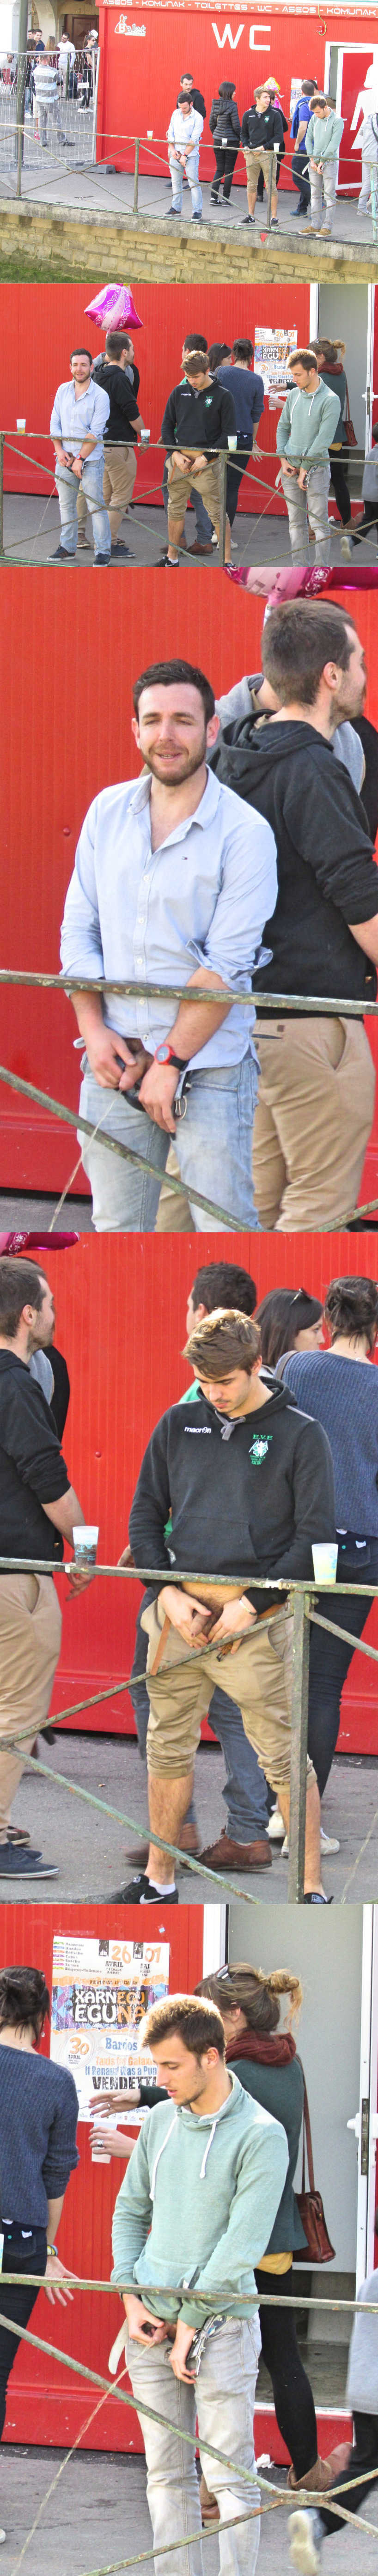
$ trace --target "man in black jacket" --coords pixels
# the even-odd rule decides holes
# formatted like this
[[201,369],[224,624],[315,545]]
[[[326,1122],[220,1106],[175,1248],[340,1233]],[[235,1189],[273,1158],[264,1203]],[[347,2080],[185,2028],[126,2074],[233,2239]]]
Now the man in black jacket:
[[271,168],[273,177],[272,196],[272,223],[278,225],[276,176],[278,149],[283,147],[283,128],[280,112],[273,106],[269,90],[262,86],[255,90],[255,105],[244,112],[241,129],[241,147],[244,152],[246,167],[248,216],[243,220],[248,223],[254,222],[254,216],[259,172],[262,171],[267,186]]
[[[171,1407],[157,1425],[145,1453],[130,1514],[130,1541],[136,1565],[162,1566],[162,1580],[143,1615],[149,1638],[147,1676],[151,1712],[147,1740],[151,1841],[147,1871],[122,1892],[126,1902],[175,1901],[171,1854],[153,1841],[154,1834],[177,1845],[192,1792],[194,1759],[214,1680],[239,1704],[245,1729],[279,1801],[288,1831],[290,1802],[291,1618],[286,1596],[277,1591],[277,1580],[312,1579],[312,1541],[334,1539],[334,1498],[331,1454],[325,1434],[286,1400],[286,1389],[261,1367],[260,1332],[251,1318],[237,1311],[218,1309],[191,1332],[185,1351],[198,1379],[198,1394]],[[312,1764],[308,1765],[305,1892],[309,1900],[324,1901],[320,1873],[320,1803]],[[253,1575],[269,1579],[270,1594],[253,1590]],[[183,1570],[182,1587],[170,1584],[170,1567]],[[211,1576],[228,1577],[215,1586]],[[189,1581],[192,1565],[200,1571]]]
[[185,94],[189,99],[191,108],[202,116],[204,121],[206,120],[206,108],[204,98],[202,94],[193,84],[193,76],[186,74],[180,79],[179,86],[179,90],[176,103],[178,106],[179,100],[180,92]]
[[138,408],[139,373],[135,366],[133,344],[129,336],[120,332],[109,332],[106,337],[104,355],[98,356],[91,373],[109,396],[110,407],[106,441],[104,436],[104,468],[103,493],[109,515],[111,534],[111,555],[118,563],[130,557],[130,549],[123,543],[117,542],[122,519],[131,499],[136,475],[136,458],[135,449],[143,428],[143,421]]
[[[54,1327],[54,1301],[46,1278],[35,1263],[6,1257],[0,1258],[0,1554],[30,1560],[30,1572],[0,1571],[0,1877],[10,1888],[20,1880],[56,1876],[56,1867],[43,1862],[39,1852],[25,1847],[22,1832],[10,1825],[10,1810],[22,1772],[22,1751],[13,1750],[13,1739],[29,1725],[24,1749],[29,1752],[40,1724],[46,1719],[60,1647],[61,1612],[51,1573],[33,1573],[33,1561],[62,1561],[64,1539],[73,1546],[73,1527],[85,1518],[70,1482],[49,1404],[29,1369],[32,1354],[50,1349]],[[69,1579],[74,1593],[83,1588],[90,1576],[73,1567]]]
[[[232,395],[210,376],[207,353],[198,352],[187,357],[185,379],[174,387],[168,399],[163,416],[161,436],[170,458],[168,469],[168,563],[177,565],[179,561],[178,549],[183,532],[187,502],[193,489],[199,490],[219,539],[220,509],[220,471],[217,451],[228,449],[228,437],[236,432],[235,406]],[[230,560],[230,526],[226,515],[226,561]]]
[[[374,1067],[362,1018],[343,1015],[342,1000],[374,1001],[377,988],[378,944],[378,879],[364,806],[345,767],[334,756],[331,742],[338,726],[361,715],[366,691],[365,655],[349,613],[324,601],[295,601],[272,612],[264,629],[262,658],[265,678],[274,691],[278,712],[262,726],[252,717],[223,735],[216,763],[218,774],[270,821],[277,843],[279,892],[274,916],[264,927],[264,939],[272,950],[271,963],[254,977],[254,990],[303,997],[303,1012],[258,1014],[258,1047],[261,1075],[254,1138],[254,1177],[260,1224],[265,1230],[344,1225],[357,1201],[374,1108]],[[306,999],[320,997],[319,1015],[306,1011]],[[321,998],[334,1002],[334,1014],[322,1015]]]

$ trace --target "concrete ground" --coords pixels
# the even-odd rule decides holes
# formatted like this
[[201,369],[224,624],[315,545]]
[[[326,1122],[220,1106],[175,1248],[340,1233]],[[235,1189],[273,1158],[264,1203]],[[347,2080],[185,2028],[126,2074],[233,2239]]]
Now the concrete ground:
[[[75,159],[73,167],[70,149],[59,162],[47,152],[38,151],[28,135],[26,143],[21,193],[23,201],[44,208],[84,209],[121,217],[133,211],[134,176],[113,167],[111,143],[106,162],[83,166]],[[373,241],[372,216],[358,213],[357,194],[349,199],[338,199],[335,208],[331,240],[338,249],[344,243],[363,249]],[[171,195],[166,160],[159,170],[159,151],[156,143],[157,174],[150,177],[139,176],[138,213],[159,225],[167,218]],[[247,212],[246,190],[243,185],[233,185],[229,209],[210,205],[211,180],[203,183],[203,218],[212,225],[231,233],[242,224]],[[305,257],[314,239],[308,219],[296,216],[298,198],[295,189],[279,189],[279,232],[300,243]],[[0,132],[0,193],[6,200],[15,196],[15,172]],[[254,234],[249,230],[251,249],[266,232],[266,196],[261,207],[256,207]],[[183,189],[183,219],[186,227],[191,219],[190,191]],[[272,241],[277,241],[277,232],[273,230]]]
[[[32,566],[49,563],[60,541],[60,521],[57,494],[53,491],[48,497],[6,493],[4,499],[4,557],[7,563]],[[274,494],[267,496],[262,465],[261,515],[245,515],[239,506],[234,523],[232,565],[267,563],[283,565],[291,562],[288,520],[275,514]],[[119,538],[130,550],[130,564],[156,565],[167,546],[167,520],[162,508],[136,500],[124,518]],[[377,537],[374,529],[372,535],[351,554],[353,572],[361,565],[378,565]],[[341,543],[343,533],[340,520],[331,520],[331,564],[337,566],[344,562]],[[196,570],[200,559],[190,557],[195,540],[195,515],[190,511],[186,518],[186,562]],[[75,567],[88,569],[94,565],[89,521],[88,545],[76,552]],[[161,483],[162,461],[160,453],[154,461],[151,453],[151,482]],[[219,568],[219,551],[214,547],[211,554],[202,559],[205,569]],[[315,560],[313,544],[310,549],[311,563]],[[121,569],[128,570],[127,562]]]
[[[100,2576],[103,2569],[135,2567],[139,2554],[151,2550],[151,2529],[146,2498],[145,2466],[143,2457],[82,2452],[69,2462],[39,2520],[35,2536],[25,2543],[25,2537],[65,2457],[57,2451],[5,2447],[2,2452],[1,2509],[8,2536],[2,2554],[2,2576],[17,2576],[21,2553],[24,2576]],[[277,2576],[278,2567],[289,2570],[288,2520],[291,2506],[280,2470],[270,2472],[275,2495],[286,2494],[283,2506],[262,2514],[258,2576]],[[378,2500],[374,2492],[364,2507],[364,2517],[373,2527],[372,2538],[349,2526],[342,2546],[342,2563],[346,2576],[377,2576]],[[218,2543],[212,2534],[204,2541],[205,2576],[217,2576],[219,2564]],[[327,2576],[338,2576],[341,2564],[339,2538],[328,2540],[325,2561]],[[183,2559],[178,2551],[176,2561],[167,2558],[167,2567],[179,2576]]]
[[[64,1900],[112,1900],[120,1887],[131,1882],[137,1864],[125,1856],[133,1852],[137,1839],[128,1826],[72,1794],[72,1783],[135,1821],[140,1839],[146,1833],[146,1776],[134,1738],[71,1732],[57,1728],[54,1744],[46,1746],[39,1737],[39,1748],[49,1776],[33,1761],[23,1776],[13,1810],[14,1821],[27,1826],[34,1847],[59,1868],[57,1880],[41,1882],[43,1901],[56,1903],[57,1894]],[[324,1861],[325,1892],[337,1902],[362,1902],[377,1897],[378,1775],[375,1759],[340,1756],[335,1760],[323,1805],[324,1830],[340,1839],[340,1853]],[[205,1847],[214,1842],[225,1822],[223,1756],[214,1746],[202,1744],[196,1759],[195,1790],[197,1816]],[[288,1865],[275,1846],[271,1866],[251,1873],[237,1871],[231,1885],[254,1902],[287,1903]],[[217,1887],[204,1873],[183,1867],[179,1876],[179,1898],[184,1904],[227,1901],[227,1885]],[[30,1881],[29,1891],[22,1879],[11,1888],[0,1879],[0,1898],[36,1899],[36,1881]],[[60,1773],[68,1787],[57,1786],[53,1774]]]

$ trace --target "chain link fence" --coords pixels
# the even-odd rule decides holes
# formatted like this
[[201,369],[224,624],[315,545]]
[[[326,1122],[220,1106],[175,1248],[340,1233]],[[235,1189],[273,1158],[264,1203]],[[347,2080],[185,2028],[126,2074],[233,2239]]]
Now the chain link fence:
[[64,46],[38,53],[32,47],[26,52],[0,54],[0,173],[13,178],[20,195],[23,170],[37,177],[55,170],[67,154],[71,168],[91,166],[96,160],[97,105],[100,58],[100,48],[79,50]]

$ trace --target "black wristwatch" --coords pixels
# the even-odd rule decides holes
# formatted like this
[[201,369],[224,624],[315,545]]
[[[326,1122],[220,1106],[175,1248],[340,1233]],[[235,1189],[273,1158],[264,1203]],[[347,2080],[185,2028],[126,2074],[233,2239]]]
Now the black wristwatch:
[[181,1071],[185,1070],[189,1060],[180,1058],[168,1040],[159,1044],[154,1053],[154,1061],[160,1065],[172,1065]]

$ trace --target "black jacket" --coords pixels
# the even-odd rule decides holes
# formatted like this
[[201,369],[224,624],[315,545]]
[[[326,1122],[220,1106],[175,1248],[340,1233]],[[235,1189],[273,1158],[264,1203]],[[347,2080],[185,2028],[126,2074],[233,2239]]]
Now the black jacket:
[[[190,98],[190,106],[206,120],[206,108],[204,99],[202,93],[194,86],[190,94],[187,91],[186,95]],[[179,94],[178,92],[176,104],[178,107],[179,101]]]
[[213,99],[209,119],[210,130],[216,147],[220,147],[224,138],[232,145],[240,141],[240,120],[236,101],[230,101],[223,107],[219,96]]
[[48,1560],[63,1558],[63,1539],[47,1516],[42,1506],[62,1497],[69,1489],[69,1478],[53,1423],[52,1412],[36,1379],[32,1378],[28,1368],[12,1350],[0,1349],[0,1554]]
[[[99,358],[92,371],[96,381],[108,395],[110,404],[109,418],[104,433],[104,444],[130,443],[137,445],[137,432],[132,429],[131,425],[139,416],[135,390],[124,370],[117,363],[113,364]],[[133,370],[135,377],[139,371]]]
[[276,839],[279,892],[274,917],[264,925],[264,942],[272,948],[272,963],[254,974],[254,994],[260,989],[285,994],[317,995],[338,1001],[345,999],[374,1000],[377,987],[376,969],[353,937],[349,925],[373,918],[378,912],[378,876],[363,805],[347,773],[324,738],[305,722],[274,720],[262,728],[253,717],[224,730],[214,762],[218,775],[269,821]]
[[[270,1372],[263,1370],[262,1383],[269,1388],[271,1402],[230,1425],[221,1418],[199,1390],[195,1399],[170,1407],[158,1423],[145,1452],[129,1517],[130,1544],[137,1565],[161,1566],[163,1579],[167,1582],[171,1566],[184,1573],[227,1574],[235,1581],[245,1581],[254,1571],[260,1577],[312,1578],[311,1541],[335,1539],[333,1467],[329,1442],[321,1427],[301,1413]],[[274,1604],[274,1596],[249,1593],[258,1612]],[[172,1535],[166,1540],[165,1530],[171,1512]]]
[[219,448],[227,449],[229,433],[234,433],[236,428],[235,406],[232,396],[213,378],[207,389],[196,394],[187,379],[173,388],[164,411],[161,432],[162,441],[168,451],[172,452],[175,445],[199,453],[207,451],[210,459]]
[[274,150],[278,151],[283,144],[283,126],[280,112],[272,106],[261,115],[253,105],[249,110],[245,111],[243,115],[241,130],[241,143],[243,148]]

